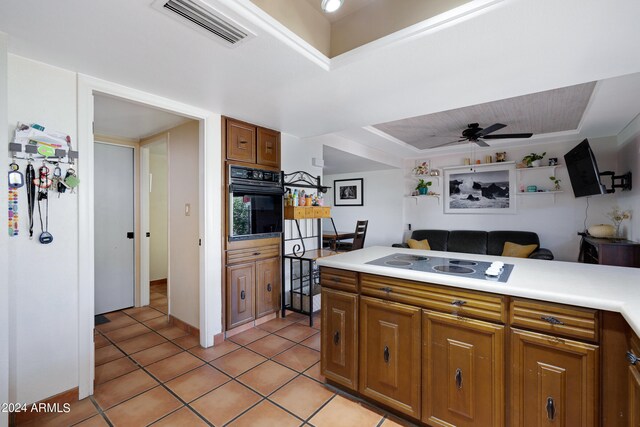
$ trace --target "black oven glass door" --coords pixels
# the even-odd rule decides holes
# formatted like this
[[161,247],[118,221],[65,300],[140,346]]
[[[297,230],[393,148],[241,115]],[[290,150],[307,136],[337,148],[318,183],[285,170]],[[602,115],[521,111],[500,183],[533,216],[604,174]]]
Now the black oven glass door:
[[281,188],[267,188],[233,184],[231,188],[230,199],[231,220],[230,229],[230,240],[238,240],[262,237],[278,237],[282,230],[282,212],[283,200]]

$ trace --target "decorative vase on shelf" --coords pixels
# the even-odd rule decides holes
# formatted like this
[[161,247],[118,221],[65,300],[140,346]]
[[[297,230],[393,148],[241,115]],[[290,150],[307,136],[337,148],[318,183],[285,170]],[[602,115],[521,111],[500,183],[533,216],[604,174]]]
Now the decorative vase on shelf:
[[541,160],[535,160],[531,162],[531,166],[534,167],[540,167],[541,165]]
[[418,191],[419,195],[426,195],[428,191],[428,187],[420,187],[422,188],[418,188]]

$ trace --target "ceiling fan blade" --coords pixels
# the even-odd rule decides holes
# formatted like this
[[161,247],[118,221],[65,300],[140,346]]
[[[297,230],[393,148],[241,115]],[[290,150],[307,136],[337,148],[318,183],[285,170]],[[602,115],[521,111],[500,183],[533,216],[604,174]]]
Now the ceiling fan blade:
[[451,141],[444,143],[438,144],[434,146],[429,147],[429,149],[436,148],[448,145],[465,141],[467,141],[467,139],[465,138],[463,139],[462,139]]
[[505,125],[500,123],[496,123],[484,129],[474,135],[479,138],[494,132],[503,128],[507,126]]
[[518,133],[516,134],[508,134],[488,135],[483,137],[483,138],[488,139],[501,139],[522,138],[529,138],[534,134],[530,133]]
[[491,146],[482,140],[480,139],[474,141],[478,146],[483,147],[489,147]]

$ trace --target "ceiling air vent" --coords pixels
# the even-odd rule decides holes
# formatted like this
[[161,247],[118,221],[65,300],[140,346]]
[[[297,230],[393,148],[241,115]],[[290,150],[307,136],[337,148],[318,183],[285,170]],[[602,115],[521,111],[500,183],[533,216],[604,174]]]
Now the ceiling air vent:
[[182,22],[194,25],[193,27],[202,33],[224,44],[229,47],[234,47],[253,36],[252,33],[218,11],[198,0],[157,0],[153,3],[153,7],[169,15],[178,19]]

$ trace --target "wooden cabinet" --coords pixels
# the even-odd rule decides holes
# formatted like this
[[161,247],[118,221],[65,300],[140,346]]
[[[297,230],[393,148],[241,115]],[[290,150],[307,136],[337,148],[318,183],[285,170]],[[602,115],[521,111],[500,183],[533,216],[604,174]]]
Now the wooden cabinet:
[[256,163],[256,127],[250,124],[231,119],[226,119],[226,155],[227,159],[240,161],[250,163]]
[[504,326],[442,313],[424,310],[422,328],[423,340],[422,393],[422,421],[430,425],[447,426],[504,426]]
[[640,427],[640,369],[636,366],[630,365],[628,368],[628,377],[629,397],[628,401],[629,407],[629,427]]
[[331,289],[323,288],[321,300],[322,307],[321,366],[321,372],[325,377],[342,385],[352,390],[357,390],[358,367],[358,333],[357,329],[358,299],[356,294]]
[[277,311],[280,305],[280,282],[281,271],[280,258],[276,257],[256,262],[256,280],[255,284],[256,294],[256,319]]
[[538,333],[511,329],[511,404],[510,409],[512,426],[593,426],[599,423],[598,385],[599,381],[599,350],[598,346]]
[[264,128],[258,127],[252,124],[229,118],[224,118],[224,124],[226,144],[226,159],[229,160],[255,164],[278,169],[280,168],[281,156],[280,149],[281,145],[280,138],[280,132]]
[[623,239],[611,239],[597,238],[589,236],[584,236],[581,242],[579,257],[580,261],[587,263],[610,265],[628,267],[640,267],[640,243]]
[[226,331],[277,311],[280,307],[281,267],[280,246],[276,243],[271,243],[264,239],[261,246],[248,246],[244,248],[226,251],[225,257],[226,263]]
[[254,296],[255,268],[255,263],[244,264],[227,267],[226,278],[227,276],[227,305],[228,309],[227,314],[227,327],[230,329],[234,327],[239,326],[255,319]]
[[420,419],[420,388],[421,350],[420,340],[421,334],[420,309],[410,306],[367,297],[360,297],[360,349],[359,392],[387,406],[417,419]]
[[261,128],[257,128],[257,163],[262,165],[280,168],[280,133],[269,129]]

